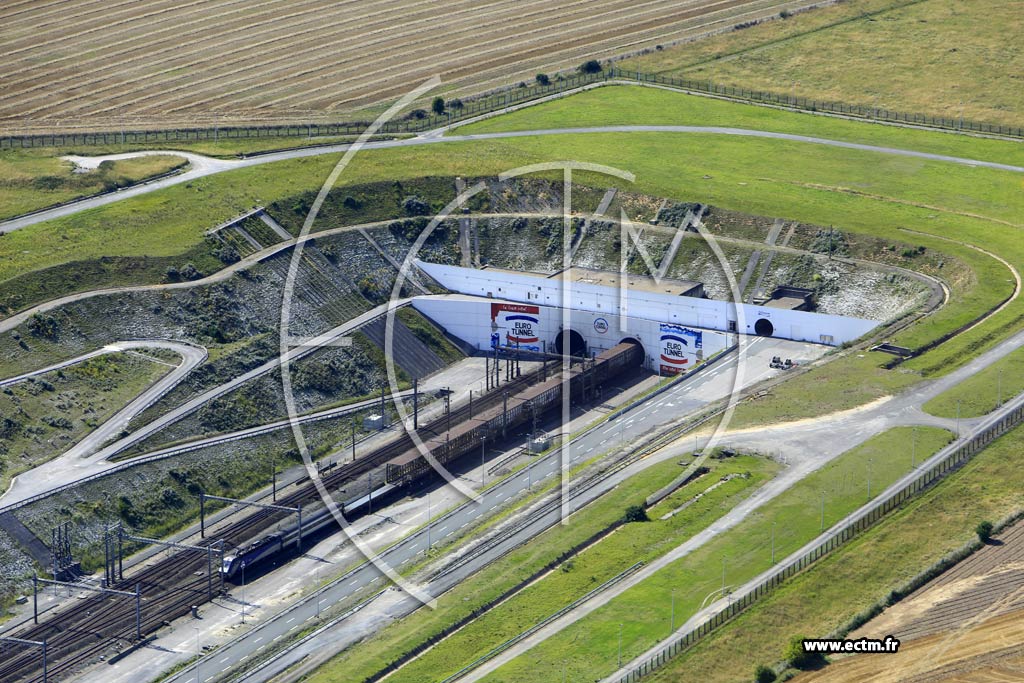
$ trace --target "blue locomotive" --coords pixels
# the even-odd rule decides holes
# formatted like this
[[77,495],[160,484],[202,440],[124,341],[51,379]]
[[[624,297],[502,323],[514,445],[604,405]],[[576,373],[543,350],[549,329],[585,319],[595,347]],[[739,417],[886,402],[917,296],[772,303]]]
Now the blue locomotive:
[[274,533],[255,541],[247,546],[238,549],[232,554],[224,557],[221,571],[226,579],[232,579],[241,574],[242,570],[280,552],[284,545],[284,533]]

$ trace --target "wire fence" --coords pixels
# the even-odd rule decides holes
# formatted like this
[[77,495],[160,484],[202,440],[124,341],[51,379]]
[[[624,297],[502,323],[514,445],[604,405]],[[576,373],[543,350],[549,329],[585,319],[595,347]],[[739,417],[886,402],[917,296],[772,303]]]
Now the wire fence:
[[1005,415],[980,431],[962,444],[952,448],[936,462],[904,486],[884,496],[871,507],[849,518],[845,524],[806,552],[783,566],[730,603],[727,607],[667,645],[650,658],[621,677],[618,683],[633,683],[650,674],[674,657],[692,646],[791,577],[869,528],[892,510],[962,466],[994,440],[1021,422],[1024,417],[1024,398],[1019,398],[1013,408],[1008,410]]
[[[403,119],[388,121],[378,131],[379,135],[416,134],[504,109],[508,107],[593,85],[614,81],[624,81],[664,86],[757,104],[775,105],[793,109],[948,130],[1024,138],[1024,128],[974,121],[960,117],[946,118],[870,106],[829,101],[718,84],[708,80],[694,80],[626,70],[612,66],[598,73],[555,77],[546,84],[524,84],[473,98],[450,100],[443,115],[416,109]],[[367,127],[368,121],[333,122],[315,122],[263,125],[238,125],[178,128],[158,130],[112,130],[96,132],[60,132],[32,135],[11,135],[0,137],[0,149],[43,147],[79,147],[117,145],[147,145],[165,143],[271,138],[316,138],[360,135]]]
[[[363,133],[370,124],[367,120],[331,123],[315,122],[272,125],[251,125],[178,128],[162,130],[119,130],[96,132],[74,132],[0,137],[0,149],[43,147],[62,147],[116,145],[139,145],[172,142],[227,141],[231,140],[287,137],[297,139],[323,137],[354,136]],[[402,119],[384,122],[376,135],[395,135],[420,133],[526,102],[566,92],[614,78],[613,69],[595,74],[582,74],[552,79],[546,86],[536,83],[531,86],[517,87],[467,100],[449,100],[445,114],[415,110]]]

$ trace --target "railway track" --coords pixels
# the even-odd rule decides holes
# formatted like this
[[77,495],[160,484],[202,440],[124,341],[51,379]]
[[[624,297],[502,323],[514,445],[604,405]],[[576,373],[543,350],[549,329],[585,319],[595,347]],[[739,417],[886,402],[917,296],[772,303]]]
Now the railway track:
[[[57,612],[48,620],[8,635],[26,640],[47,641],[48,681],[69,673],[110,652],[113,643],[133,644],[136,640],[135,600],[126,596],[95,594]],[[181,551],[170,555],[111,585],[114,590],[133,592],[138,585],[141,597],[141,633],[144,638],[165,624],[189,613],[192,606],[204,604],[208,599],[207,557],[205,553]],[[449,415],[436,418],[418,430],[419,437],[426,440],[467,419],[473,414],[500,405],[505,394],[519,391],[541,378],[542,372],[530,372],[507,382],[470,404],[452,408]],[[404,430],[400,436],[369,454],[345,465],[322,477],[323,485],[332,490],[363,475],[405,452],[415,444]],[[0,683],[33,683],[43,680],[42,650],[14,644],[0,644]],[[229,547],[238,547],[287,515],[283,511],[260,509],[224,527],[196,544],[204,548],[221,540]],[[317,488],[310,482],[287,495],[278,497],[277,505],[294,508],[320,499]]]

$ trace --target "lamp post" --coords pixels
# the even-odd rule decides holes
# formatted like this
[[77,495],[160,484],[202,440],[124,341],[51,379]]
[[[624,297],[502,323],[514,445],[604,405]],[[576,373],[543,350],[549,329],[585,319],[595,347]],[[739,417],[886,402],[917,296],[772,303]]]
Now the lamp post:
[[873,459],[869,458],[868,460],[867,473],[867,497],[869,501],[871,498],[871,471],[872,467]]
[[481,486],[485,486],[485,474],[486,476],[485,461],[486,436],[482,436],[481,441]]
[[821,494],[820,516],[821,522],[820,527],[820,531],[824,532],[824,509],[825,493],[822,489]]
[[675,588],[673,588],[671,592],[671,610],[670,633],[674,632],[675,604]]
[[773,521],[771,528],[771,564],[774,565],[775,563],[775,534],[776,522]]
[[195,632],[196,642],[196,669],[195,667],[196,675],[196,683],[200,683],[201,679],[200,674],[200,659],[201,655],[200,640],[200,632],[198,627],[192,627]]
[[316,613],[316,617],[319,621],[320,617],[320,600],[317,592],[319,589],[319,585],[320,581],[319,576],[319,560],[315,565],[315,588],[314,593]]
[[621,669],[622,653],[622,623],[619,624],[618,641],[618,660],[617,667]]
[[243,559],[240,566],[241,570],[241,576],[242,582],[241,589],[242,595],[241,618],[242,624],[245,624],[245,608],[246,604],[245,597],[245,569],[246,563]]

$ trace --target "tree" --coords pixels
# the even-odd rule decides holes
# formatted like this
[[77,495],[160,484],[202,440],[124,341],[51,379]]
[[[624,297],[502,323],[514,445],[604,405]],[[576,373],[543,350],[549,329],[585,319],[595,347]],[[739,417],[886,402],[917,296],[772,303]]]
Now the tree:
[[763,664],[756,667],[754,677],[755,683],[774,683],[777,677],[774,671],[769,667]]
[[598,60],[591,59],[580,65],[579,70],[581,73],[588,74],[594,74],[602,71],[602,66]]
[[623,516],[623,521],[627,523],[636,522],[645,522],[650,520],[643,505],[636,504],[628,507]]
[[435,114],[440,115],[444,114],[446,110],[445,102],[444,98],[440,97],[436,97],[432,103],[432,110]]
[[452,109],[461,109],[465,106],[462,100],[458,98],[455,98],[449,101],[448,106]]
[[548,75],[544,73],[538,73],[535,78],[537,83],[542,86],[546,86],[550,84],[550,79]]
[[975,530],[979,540],[983,543],[987,543],[990,541],[994,526],[992,522],[985,520],[978,524]]
[[792,667],[803,670],[807,670],[820,667],[825,662],[824,655],[819,652],[811,652],[805,651],[803,643],[805,636],[801,635],[797,635],[792,637],[785,652],[785,658]]

